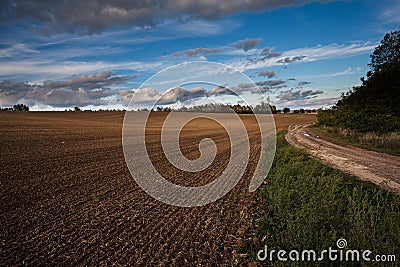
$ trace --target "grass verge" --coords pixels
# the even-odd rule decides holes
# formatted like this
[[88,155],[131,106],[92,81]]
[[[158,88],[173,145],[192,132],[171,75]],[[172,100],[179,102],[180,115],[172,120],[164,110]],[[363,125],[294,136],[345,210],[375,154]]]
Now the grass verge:
[[353,130],[349,130],[337,128],[327,127],[313,127],[312,129],[325,139],[334,143],[342,144],[346,144],[366,149],[389,154],[397,156],[400,156],[400,132],[396,132],[381,134],[371,132],[363,133]]
[[[370,250],[376,254],[395,254],[399,263],[400,233],[400,196],[394,195],[369,183],[360,182],[309,157],[304,150],[287,145],[281,132],[278,136],[276,155],[265,185],[260,190],[261,200],[256,217],[252,220],[254,232],[248,234],[247,241],[239,245],[238,252],[247,255],[246,261],[257,263],[257,252],[266,245],[270,249],[289,251],[295,249],[299,251],[312,249],[318,251],[331,247],[336,250],[336,241],[340,238],[345,238],[348,244],[347,249]],[[286,262],[286,264],[297,266],[306,266],[311,262]],[[323,261],[317,265],[338,265],[338,263]],[[284,262],[271,262],[267,261],[262,264],[280,265]]]

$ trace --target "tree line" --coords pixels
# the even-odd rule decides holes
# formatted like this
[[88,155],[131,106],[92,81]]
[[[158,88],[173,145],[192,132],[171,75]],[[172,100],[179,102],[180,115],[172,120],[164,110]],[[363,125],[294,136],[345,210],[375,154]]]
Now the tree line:
[[2,108],[0,106],[0,111],[12,111],[25,112],[29,111],[29,107],[27,105],[21,104],[17,104],[12,107],[8,107]]
[[[233,111],[238,114],[277,114],[284,113],[286,114],[291,112],[295,114],[315,113],[318,112],[314,109],[299,109],[291,110],[290,108],[286,107],[281,110],[277,109],[276,106],[270,104],[263,102],[254,106],[235,104],[236,105],[220,104],[216,104],[212,103],[188,107],[184,106],[176,109],[172,109],[171,107],[158,107],[155,109],[151,109],[150,111],[155,112],[169,112],[173,111],[180,112],[191,112],[214,113],[229,113]],[[17,104],[12,107],[8,108],[0,108],[0,111],[29,111],[29,107],[23,104]],[[92,111],[91,109],[83,110],[80,107],[76,106],[72,109],[65,109],[64,112],[71,112]],[[123,112],[127,111],[126,109],[101,109],[93,111]],[[146,107],[142,109],[138,109],[135,111],[149,111]]]
[[[220,104],[214,104],[214,103],[199,105],[188,107],[184,106],[176,109],[173,109],[169,107],[157,107],[154,111],[153,109],[150,111],[159,112],[169,112],[173,111],[182,112],[192,112],[215,113],[228,113],[233,111],[238,114],[270,114],[289,113],[292,111],[293,114],[315,113],[318,111],[315,109],[298,109],[292,110],[287,107],[281,110],[276,108],[276,106],[270,104],[265,102],[261,102],[255,106],[235,104],[236,105]],[[148,109],[141,109],[140,111],[148,111]]]

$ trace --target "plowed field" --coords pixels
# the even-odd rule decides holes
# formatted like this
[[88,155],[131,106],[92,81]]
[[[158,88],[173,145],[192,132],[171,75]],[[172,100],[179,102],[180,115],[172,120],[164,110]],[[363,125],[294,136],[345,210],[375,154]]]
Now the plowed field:
[[[216,202],[196,208],[183,208],[167,205],[155,200],[142,191],[132,178],[126,165],[122,148],[121,133],[124,112],[34,112],[26,113],[0,112],[0,172],[1,192],[0,215],[1,223],[0,266],[25,265],[34,266],[65,265],[188,265],[234,265],[239,256],[233,252],[236,245],[244,236],[250,221],[252,208],[256,205],[257,193],[248,193],[247,188],[255,164],[250,161],[245,175],[232,191]],[[214,138],[218,151],[214,167],[188,181],[179,175],[179,171],[166,164],[164,168],[166,178],[183,185],[199,185],[210,182],[225,168],[229,146],[218,125],[212,126],[209,121],[203,120],[183,130],[182,153],[191,160],[199,157],[198,142],[205,137]],[[291,124],[311,123],[315,120],[315,115],[277,115],[275,119],[277,128],[282,129]],[[251,116],[245,114],[242,118],[248,129],[251,146],[251,160],[256,161],[259,145],[254,123]],[[152,131],[154,138],[148,141],[149,155],[161,170],[166,159],[159,155],[161,147],[157,142],[159,134],[155,126]],[[165,114],[157,114],[153,119],[156,126]]]

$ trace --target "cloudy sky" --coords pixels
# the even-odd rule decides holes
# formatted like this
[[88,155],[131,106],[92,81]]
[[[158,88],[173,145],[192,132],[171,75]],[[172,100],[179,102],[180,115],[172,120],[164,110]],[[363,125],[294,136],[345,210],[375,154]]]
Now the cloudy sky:
[[181,63],[196,61],[211,61],[225,64],[249,76],[269,100],[279,108],[309,108],[328,107],[336,102],[341,93],[360,83],[359,79],[366,74],[370,54],[386,32],[396,29],[400,24],[400,2],[396,0],[341,1],[273,0],[260,1],[254,0],[239,1],[217,0],[162,0],[110,1],[98,0],[76,1],[53,1],[5,0],[0,2],[0,107],[11,106],[17,103],[25,103],[36,109],[62,109],[77,106],[85,108],[124,108],[133,96],[145,106],[156,98],[169,99],[163,103],[173,104],[191,98],[206,98],[218,95],[230,103],[237,101],[225,87],[236,86],[236,93],[245,96],[253,94],[254,88],[245,84],[235,85],[230,81],[221,81],[219,85],[209,86],[196,85],[184,86],[179,81],[179,77],[170,77],[158,82],[167,86],[143,86],[143,82],[165,68]]

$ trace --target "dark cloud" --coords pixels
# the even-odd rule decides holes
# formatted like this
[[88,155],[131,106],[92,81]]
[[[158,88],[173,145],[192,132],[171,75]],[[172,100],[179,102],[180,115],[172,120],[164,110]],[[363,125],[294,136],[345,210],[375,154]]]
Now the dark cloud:
[[316,97],[320,94],[324,93],[324,92],[320,90],[312,91],[313,90],[295,91],[290,90],[283,92],[276,96],[280,101],[291,101],[295,100],[308,99]]
[[257,72],[255,73],[259,76],[270,78],[274,77],[276,74],[274,70],[269,71],[267,70],[263,70],[259,72]]
[[256,82],[256,85],[260,88],[261,92],[265,93],[266,92],[272,92],[271,89],[277,89],[286,87],[285,81],[282,81],[281,79],[278,79],[274,80],[270,80],[266,81]]
[[48,80],[44,81],[42,87],[44,88],[51,89],[64,88],[76,90],[80,88],[85,90],[89,90],[97,88],[103,88],[112,85],[120,84],[128,80],[137,77],[135,76],[112,76],[112,71],[105,71],[95,74],[81,75],[75,78],[68,79],[64,81],[54,81]]
[[[152,88],[145,88],[129,90],[120,90],[118,93],[121,98],[121,100],[124,104],[128,104],[132,100],[131,104],[131,108],[136,108],[133,106],[137,105],[139,106],[145,104],[167,105],[172,104],[179,102],[183,102],[191,100],[202,97],[206,97],[210,95],[212,90],[208,91],[204,88],[200,87],[196,87],[191,89],[187,89],[182,87],[175,87],[169,89],[164,93],[158,91]],[[216,92],[212,94],[218,94]]]
[[253,64],[259,63],[260,62],[264,62],[268,59],[281,56],[282,54],[282,52],[275,52],[271,51],[269,47],[264,47],[266,48],[263,48],[260,54],[260,56],[252,57],[247,58],[247,60],[251,62]]
[[231,95],[240,95],[247,92],[254,94],[270,92],[269,86],[260,85],[256,85],[252,83],[242,83],[236,86],[230,88],[223,86],[219,86],[214,88],[210,90],[206,90],[205,88],[199,87],[188,89],[182,87],[178,87],[172,88],[168,90],[163,94],[153,89],[145,88],[147,89],[135,89],[131,91],[120,91],[120,95],[125,98],[124,102],[128,104],[133,94],[138,94],[135,99],[139,102],[153,102],[158,101],[158,104],[165,105],[192,100],[196,98],[216,96]]
[[270,50],[270,48],[268,47],[264,47],[266,48],[263,48],[260,54],[263,55],[269,54]]
[[214,88],[206,92],[207,97],[215,95],[240,95],[247,92],[254,94],[259,94],[260,92],[264,93],[266,92],[270,92],[269,88],[268,86],[264,86],[256,85],[252,83],[242,83],[237,86],[231,87],[231,90],[226,87],[222,86]]
[[135,104],[151,104],[158,100],[161,96],[160,92],[152,88],[140,88],[142,89],[123,90],[119,90],[118,93],[123,104],[128,105],[134,96],[135,96],[134,102],[132,102],[132,106],[131,106],[133,109]]
[[112,95],[112,93],[109,89],[103,88],[99,88],[95,90],[87,90],[83,89],[75,90],[64,88],[54,89],[48,90],[44,88],[38,88],[34,90],[29,92],[25,96],[25,100],[29,103],[39,103],[44,104],[55,107],[66,107],[77,106],[96,105],[100,105],[107,104],[110,103],[102,98]]
[[264,86],[251,83],[242,83],[232,88],[235,93],[238,94],[242,94],[248,92],[254,94],[259,94],[261,90],[262,93],[269,92],[270,92],[269,88],[268,86]]
[[267,59],[281,56],[282,54],[282,52],[270,52],[269,54],[264,56],[265,59]]
[[276,57],[278,57],[282,55],[282,53],[280,52],[275,52],[271,51],[269,47],[265,47],[261,52],[260,55],[264,56],[261,58],[266,59]]
[[169,89],[165,94],[163,94],[158,103],[159,104],[163,105],[170,104],[178,102],[182,102],[198,98],[207,96],[207,91],[206,89],[201,87],[197,87],[190,89],[186,89],[182,87],[177,87]]
[[9,80],[5,80],[0,82],[0,106],[8,106],[12,105],[17,104],[18,100],[22,98],[30,91],[34,89],[34,86],[24,82],[13,82]]
[[130,109],[131,108],[135,109],[147,104],[166,105],[193,100],[197,98],[205,98],[213,96],[234,95],[239,95],[248,92],[259,95],[260,91],[265,92],[269,90],[264,87],[258,87],[251,83],[243,83],[230,89],[222,85],[209,90],[201,87],[197,87],[189,89],[182,87],[176,87],[168,89],[165,93],[160,92],[152,88],[145,88],[129,90],[120,90],[118,93],[121,102],[126,105],[131,103]]
[[312,83],[307,81],[306,81],[302,81],[298,83],[298,86],[302,86],[307,85]]
[[77,105],[96,105],[109,104],[103,99],[113,94],[111,86],[123,83],[130,79],[134,78],[134,76],[112,76],[112,72],[106,71],[95,74],[81,75],[77,77],[61,81],[46,80],[41,84],[31,84],[19,82],[13,82],[8,80],[0,82],[0,105],[7,106],[22,102],[29,105],[40,104],[44,104],[56,107],[65,107]]
[[237,86],[234,86],[230,88],[228,88],[224,86],[220,86],[207,91],[206,95],[208,96],[219,95],[239,95],[244,93],[247,92],[254,94],[260,93],[260,89],[264,93],[263,88],[259,87],[252,83],[242,83]]
[[183,56],[187,56],[191,57],[195,56],[199,54],[214,54],[222,52],[223,50],[218,49],[214,48],[196,48],[194,49],[190,49],[182,51],[181,51],[171,54],[171,56],[176,57]]
[[287,64],[292,63],[303,60],[306,56],[297,56],[293,57],[287,57],[283,59],[277,60],[277,63],[283,63]]
[[86,34],[98,33],[112,26],[125,26],[153,27],[160,24],[164,19],[173,18],[183,21],[194,18],[213,19],[243,11],[258,11],[294,5],[299,5],[312,1],[307,0],[263,1],[255,0],[241,1],[219,0],[198,1],[176,0],[155,0],[151,1],[147,0],[124,1],[116,0],[112,1],[100,0],[92,0],[84,1],[78,0],[62,1],[44,0],[40,1],[32,0],[4,0],[0,2],[0,20],[4,22],[27,21],[35,21],[43,24],[48,32],[78,32]]
[[266,86],[273,87],[285,84],[285,81],[284,81],[280,79],[275,79],[277,80],[272,80],[256,82],[256,85],[261,86]]
[[[200,87],[196,87],[191,89],[187,89],[183,87],[177,87],[167,90],[164,94],[154,89],[150,88],[127,90],[123,90],[119,91],[119,94],[123,103],[128,104],[135,95],[135,101],[138,105],[145,104],[152,104],[157,102],[158,105],[166,105],[193,100],[197,98],[228,95],[240,95],[245,93],[258,94],[267,92],[271,92],[271,89],[281,88],[286,86],[284,81],[279,79],[277,80],[254,83],[242,83],[236,86],[229,88],[223,85],[214,88],[210,90]],[[302,91],[293,92],[290,90],[278,95],[278,99],[287,101],[297,99],[307,99],[322,93],[322,91],[313,91],[309,90],[301,92]]]
[[237,95],[232,91],[227,88],[228,87],[223,86],[219,86],[219,87],[214,88],[208,91],[207,94],[208,96],[219,95]]
[[260,87],[255,86],[253,83],[242,83],[237,86],[233,88],[234,91],[239,94],[247,92],[254,93],[259,93],[262,88]]
[[232,46],[241,49],[242,49],[245,51],[247,51],[257,46],[262,40],[262,38],[245,38],[247,39],[240,40],[235,42],[230,45]]

